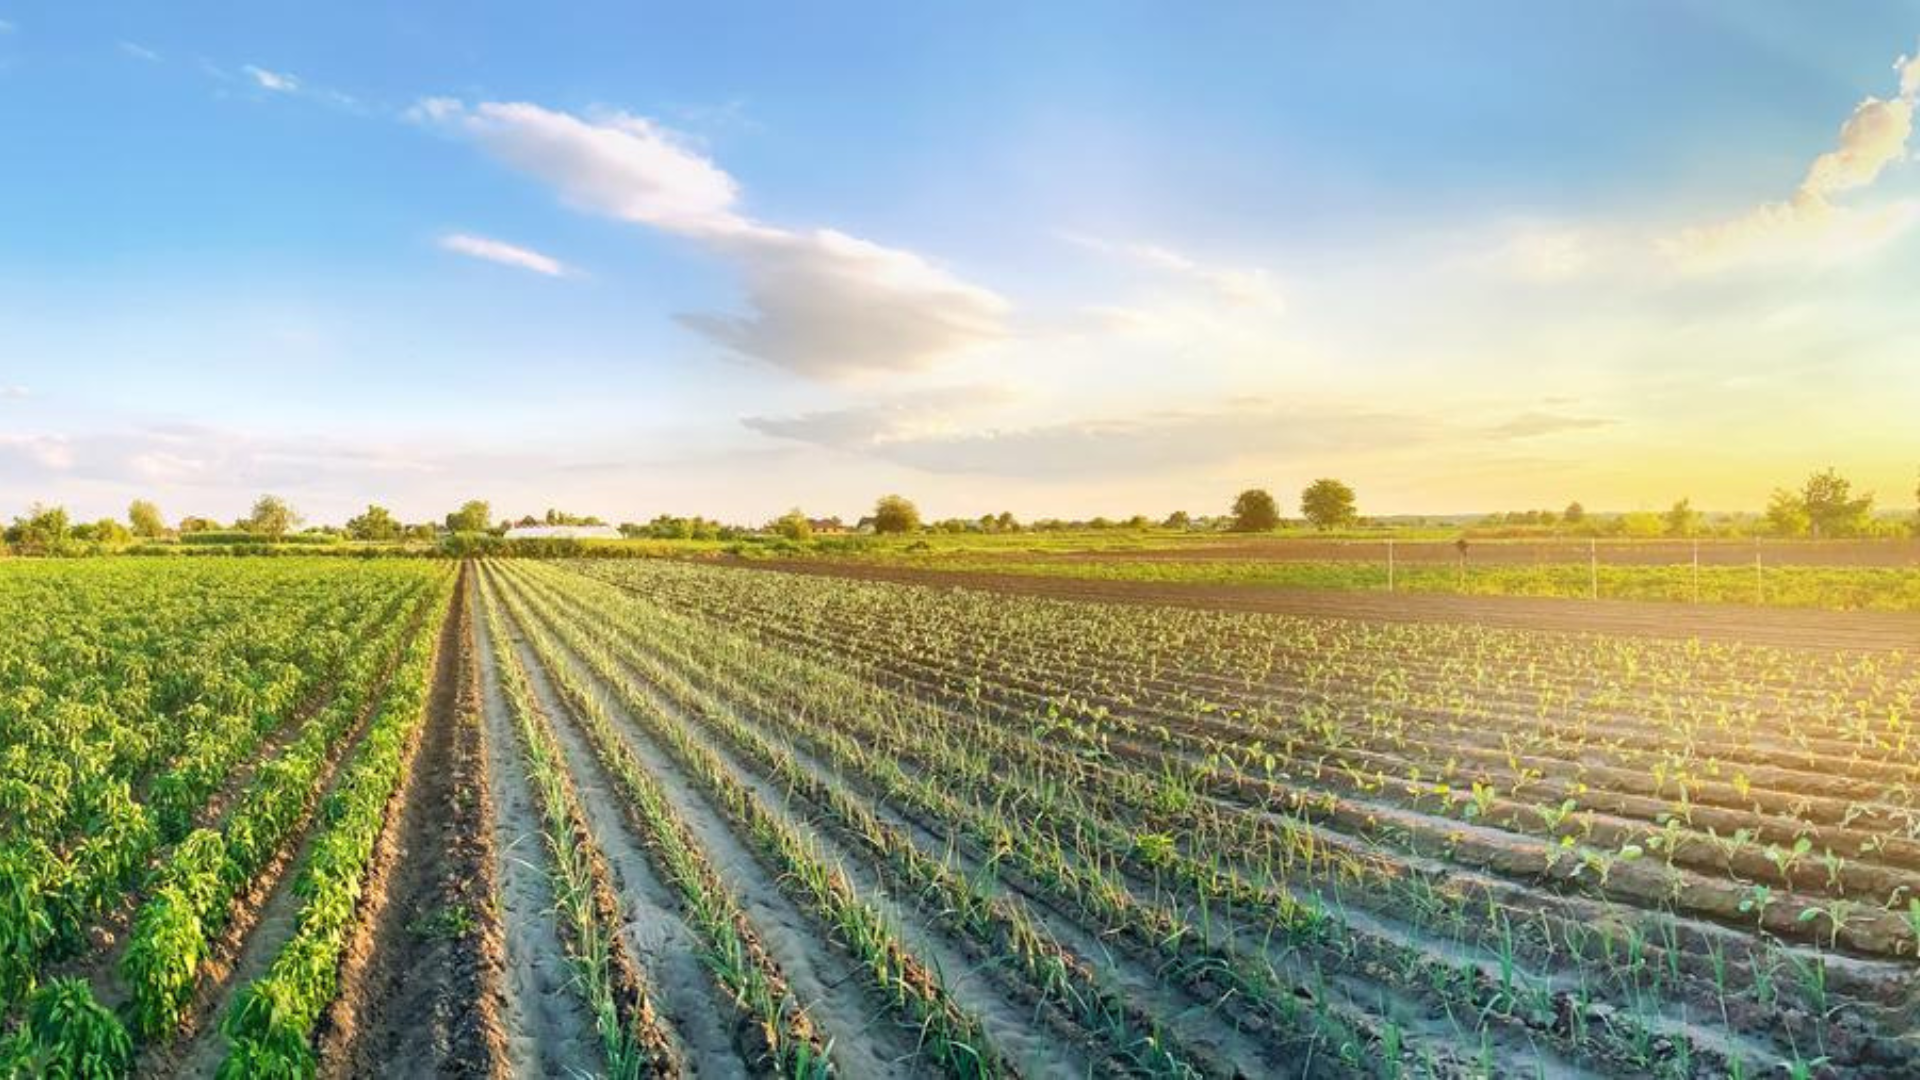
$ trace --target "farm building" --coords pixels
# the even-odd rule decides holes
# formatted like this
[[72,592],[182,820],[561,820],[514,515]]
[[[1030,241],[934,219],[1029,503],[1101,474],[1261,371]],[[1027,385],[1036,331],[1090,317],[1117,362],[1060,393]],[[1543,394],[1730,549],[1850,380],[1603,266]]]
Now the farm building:
[[622,539],[622,535],[616,527],[604,525],[542,525],[513,526],[504,534],[507,539]]

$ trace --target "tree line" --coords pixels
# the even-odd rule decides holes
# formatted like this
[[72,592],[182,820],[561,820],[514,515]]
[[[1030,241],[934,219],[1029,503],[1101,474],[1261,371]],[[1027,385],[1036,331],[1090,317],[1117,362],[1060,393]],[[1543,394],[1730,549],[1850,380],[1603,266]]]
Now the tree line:
[[[432,543],[452,535],[508,535],[513,528],[533,526],[606,526],[603,518],[549,509],[542,515],[496,520],[490,502],[470,499],[437,522],[403,523],[384,507],[372,504],[339,527],[317,526],[300,531],[306,519],[282,497],[261,495],[247,515],[228,524],[188,515],[169,528],[155,503],[142,499],[131,502],[125,520],[72,521],[64,507],[36,504],[4,530],[4,543],[16,554],[63,554],[149,542],[179,543],[340,541]],[[1639,538],[1750,535],[1819,539],[1920,534],[1920,513],[1907,522],[1874,513],[1875,495],[1857,491],[1851,481],[1830,468],[1813,473],[1798,486],[1775,489],[1763,513],[1710,519],[1683,497],[1663,512],[1643,511],[1606,515],[1590,513],[1576,500],[1560,511],[1534,510],[1498,513],[1477,519],[1476,529],[1498,532]],[[644,523],[621,523],[617,530],[627,538],[726,542],[769,535],[796,542],[851,532],[882,535],[1043,532],[1115,529],[1267,533],[1289,524],[1273,494],[1262,487],[1240,491],[1224,514],[1200,517],[1180,510],[1161,517],[1019,520],[1010,512],[926,521],[913,501],[896,493],[880,497],[869,514],[849,526],[838,517],[812,518],[797,507],[759,527],[728,524],[698,516],[660,515]],[[1355,489],[1341,480],[1320,477],[1302,488],[1298,501],[1298,524],[1326,532],[1378,524],[1360,516]]]

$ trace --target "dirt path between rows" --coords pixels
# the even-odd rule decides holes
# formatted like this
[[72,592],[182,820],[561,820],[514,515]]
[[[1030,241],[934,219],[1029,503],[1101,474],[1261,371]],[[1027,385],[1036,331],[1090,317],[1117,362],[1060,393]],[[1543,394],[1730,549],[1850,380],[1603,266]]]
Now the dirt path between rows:
[[[832,945],[808,915],[779,888],[776,877],[665,752],[636,735],[637,725],[601,681],[582,670],[585,683],[613,718],[624,745],[659,782],[724,881],[737,892],[751,922],[778,963],[802,1009],[832,1038],[833,1061],[848,1076],[903,1079],[924,1074],[912,1033],[895,1023],[881,1002],[862,985],[860,968],[840,949]],[[515,642],[537,703],[554,722],[554,731],[574,775],[589,817],[619,820],[618,795],[592,751],[584,726],[553,684],[553,677],[515,622]]]
[[493,813],[489,823],[499,887],[497,898],[505,944],[502,1022],[506,1030],[510,1070],[513,1076],[588,1076],[603,1066],[592,1017],[575,989],[551,883],[552,867],[526,765],[503,693],[486,622],[475,618],[476,650],[482,677],[482,717],[489,754],[488,782]]
[[342,994],[328,1012],[318,1040],[323,1076],[404,1075],[408,1076],[483,1077],[506,1076],[505,1037],[497,1019],[502,945],[493,904],[491,835],[482,825],[489,803],[478,713],[478,672],[474,659],[468,572],[463,570],[453,607],[441,626],[434,680],[420,748],[376,848],[357,928],[342,961]]
[[1092,580],[1014,574],[933,570],[846,562],[730,559],[720,564],[754,570],[937,587],[952,587],[1074,601],[1180,607],[1207,610],[1408,623],[1469,623],[1505,629],[1707,640],[1790,648],[1920,652],[1920,613],[1858,612],[1606,600],[1590,601],[1526,597],[1486,597],[1351,590]]

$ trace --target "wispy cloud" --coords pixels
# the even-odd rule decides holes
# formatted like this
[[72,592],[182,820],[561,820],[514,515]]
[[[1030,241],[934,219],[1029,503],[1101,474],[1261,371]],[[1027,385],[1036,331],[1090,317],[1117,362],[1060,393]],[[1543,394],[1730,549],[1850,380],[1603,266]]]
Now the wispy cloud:
[[1237,305],[1279,312],[1285,310],[1285,298],[1276,276],[1265,268],[1212,265],[1158,244],[1116,241],[1067,232],[1063,238],[1084,248],[1121,259],[1130,264],[1203,285],[1219,299]]
[[848,451],[872,450],[885,444],[951,436],[961,432],[963,423],[977,419],[983,410],[1010,403],[1018,396],[1006,387],[991,385],[967,385],[929,389],[900,395],[888,400],[782,416],[748,416],[741,421],[747,429],[772,437]]
[[1682,270],[1698,272],[1715,271],[1747,263],[1809,258],[1832,260],[1872,249],[1920,222],[1920,202],[1901,200],[1874,206],[1847,206],[1835,197],[1871,187],[1890,166],[1906,158],[1916,99],[1920,94],[1920,59],[1903,56],[1895,63],[1899,91],[1891,100],[1869,97],[1860,103],[1840,128],[1835,148],[1815,158],[1796,190],[1784,201],[1769,202],[1729,221],[1686,229],[1660,243],[1660,250]]
[[131,58],[150,63],[160,63],[163,59],[159,53],[136,42],[122,40],[117,42],[116,46],[121,53]]
[[1610,418],[1573,416],[1541,411],[1525,413],[1486,428],[1486,433],[1499,438],[1522,439],[1604,429],[1613,426],[1618,422]]
[[289,94],[296,93],[301,89],[301,82],[295,75],[274,71],[249,64],[242,66],[242,70],[258,87],[272,92]]
[[19,385],[0,385],[0,400],[23,400],[31,397],[31,392],[27,387]]
[[448,251],[478,259],[556,277],[568,275],[571,271],[564,263],[552,257],[530,249],[494,239],[468,234],[449,234],[439,239],[439,246]]
[[16,32],[17,29],[16,24],[0,18],[0,34],[10,34]]
[[1439,420],[1328,404],[1312,407],[1283,405],[1263,399],[1241,399],[1190,408],[1017,427],[958,429],[947,425],[919,431],[900,422],[914,411],[883,407],[815,413],[786,418],[750,418],[747,426],[771,436],[857,453],[936,474],[972,474],[1007,477],[1074,478],[1125,477],[1247,460],[1269,465],[1310,456],[1321,458],[1393,448],[1397,451],[1429,444],[1448,430]]
[[746,283],[746,313],[681,313],[677,321],[724,348],[816,379],[927,368],[957,351],[1003,337],[1007,302],[993,292],[960,279],[921,256],[829,229],[802,231],[756,221],[739,210],[739,183],[673,131],[643,117],[619,113],[588,119],[526,103],[477,103],[433,97],[410,110],[413,119],[471,138],[502,162],[549,184],[573,207],[688,238],[735,265]]

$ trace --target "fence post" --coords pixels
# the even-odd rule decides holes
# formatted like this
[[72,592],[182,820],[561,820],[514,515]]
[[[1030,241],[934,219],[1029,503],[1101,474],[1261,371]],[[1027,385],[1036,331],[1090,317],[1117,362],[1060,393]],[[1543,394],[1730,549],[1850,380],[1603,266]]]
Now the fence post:
[[1387,548],[1387,557],[1388,591],[1391,593],[1395,591],[1395,553],[1394,540],[1390,538],[1386,540]]
[[1700,603],[1700,544],[1698,538],[1692,540],[1692,599],[1695,604]]
[[1764,607],[1764,576],[1762,555],[1759,541],[1756,539],[1755,563],[1756,605]]
[[1590,538],[1590,599],[1597,600],[1598,596],[1597,547],[1597,538]]

